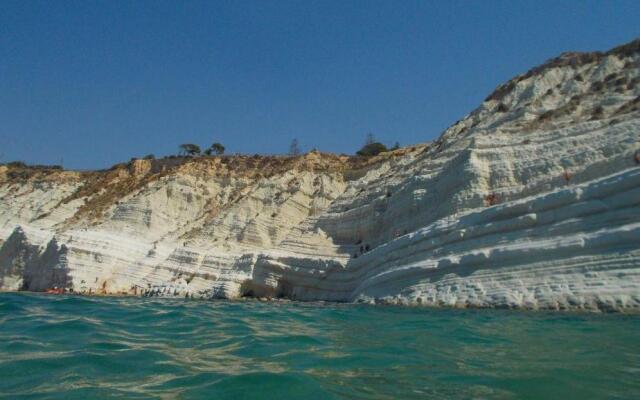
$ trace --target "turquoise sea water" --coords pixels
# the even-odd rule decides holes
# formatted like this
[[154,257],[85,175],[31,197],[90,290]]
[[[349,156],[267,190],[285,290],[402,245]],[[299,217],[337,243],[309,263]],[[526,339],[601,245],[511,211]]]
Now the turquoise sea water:
[[25,294],[0,294],[0,398],[92,399],[113,397],[139,399],[430,399],[640,399],[640,316],[537,313],[482,310],[442,310],[331,304],[289,303],[262,303],[254,301],[202,301],[126,298],[95,298]]

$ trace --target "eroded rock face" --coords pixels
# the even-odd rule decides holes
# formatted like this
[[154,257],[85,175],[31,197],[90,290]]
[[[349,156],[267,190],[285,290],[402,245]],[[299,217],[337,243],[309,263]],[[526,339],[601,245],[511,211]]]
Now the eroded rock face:
[[194,159],[139,160],[107,171],[83,173],[0,167],[0,287],[9,290],[45,290],[52,286],[71,288],[80,293],[115,293],[212,298],[279,297],[303,300],[357,301],[401,304],[554,309],[640,309],[640,40],[604,53],[567,53],[500,86],[480,107],[448,129],[434,143],[414,146],[366,160],[313,152],[301,157],[213,157]]

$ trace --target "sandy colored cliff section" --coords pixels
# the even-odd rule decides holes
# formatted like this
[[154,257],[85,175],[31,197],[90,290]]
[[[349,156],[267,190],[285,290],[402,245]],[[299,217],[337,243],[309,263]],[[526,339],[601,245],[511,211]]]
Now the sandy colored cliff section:
[[65,290],[88,294],[121,294],[215,298],[255,297],[465,307],[500,307],[538,309],[640,310],[640,39],[606,52],[563,54],[499,86],[478,108],[451,126],[434,143],[415,145],[369,158],[313,152],[297,157],[250,155],[134,160],[103,171],[77,172],[45,167],[0,166],[0,288],[7,290]]

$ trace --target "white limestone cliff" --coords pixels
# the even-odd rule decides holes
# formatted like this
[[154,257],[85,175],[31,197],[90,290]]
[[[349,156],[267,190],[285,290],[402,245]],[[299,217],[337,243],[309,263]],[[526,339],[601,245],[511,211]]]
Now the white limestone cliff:
[[79,172],[0,165],[0,288],[7,290],[45,290],[56,286],[87,294],[125,294],[211,298],[280,297],[302,300],[357,301],[436,306],[554,309],[640,310],[640,39],[604,53],[566,53],[502,85],[474,111],[445,131],[436,142],[397,150],[366,159],[313,152],[299,157],[234,156],[140,160],[117,166],[108,171]]

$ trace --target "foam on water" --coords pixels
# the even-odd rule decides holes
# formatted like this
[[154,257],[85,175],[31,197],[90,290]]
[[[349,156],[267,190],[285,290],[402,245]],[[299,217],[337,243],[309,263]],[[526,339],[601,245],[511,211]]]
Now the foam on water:
[[129,298],[93,298],[23,294],[0,294],[0,398],[23,398],[77,399],[115,397],[139,399],[156,398],[276,399],[293,398],[317,399],[476,398],[499,399],[526,398],[606,398],[625,399],[640,398],[640,318],[634,315],[561,314],[479,310],[442,310],[331,304],[164,300]]

